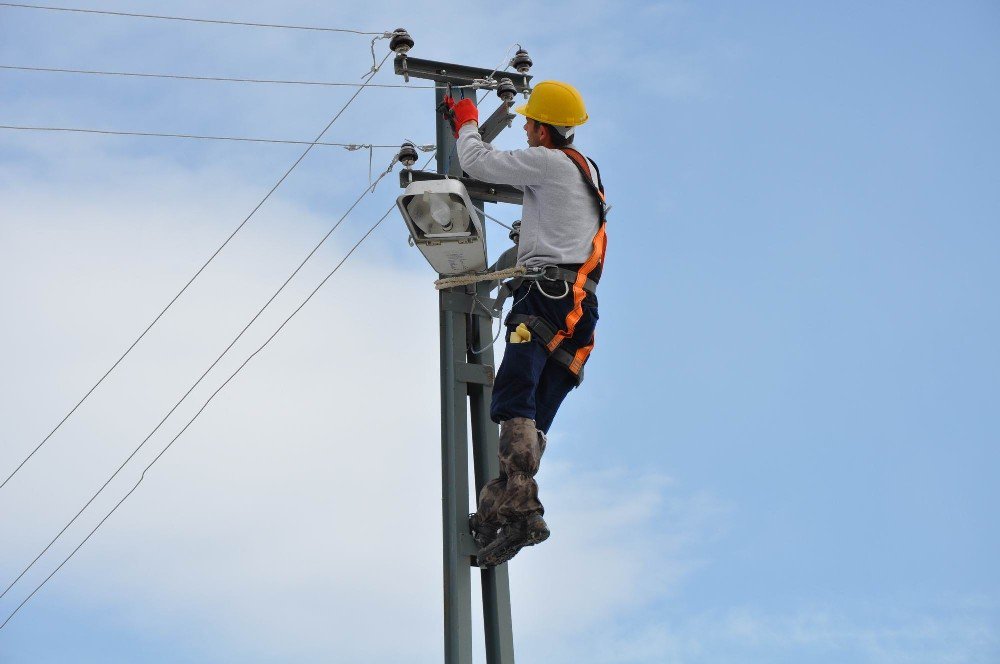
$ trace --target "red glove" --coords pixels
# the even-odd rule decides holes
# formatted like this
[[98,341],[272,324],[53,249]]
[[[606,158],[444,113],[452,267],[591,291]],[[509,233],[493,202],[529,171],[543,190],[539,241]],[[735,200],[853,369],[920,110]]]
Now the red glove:
[[463,99],[456,103],[452,97],[445,97],[444,102],[446,106],[453,114],[454,119],[453,122],[454,135],[457,139],[459,130],[466,122],[472,121],[479,122],[478,110],[471,98]]

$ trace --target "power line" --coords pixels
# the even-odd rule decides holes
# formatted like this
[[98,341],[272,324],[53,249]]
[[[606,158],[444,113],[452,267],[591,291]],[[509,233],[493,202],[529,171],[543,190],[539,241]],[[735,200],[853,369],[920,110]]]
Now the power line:
[[[11,612],[0,626],[2,630],[18,612],[80,549],[101,526],[128,498],[139,486],[152,466],[160,459],[200,415],[215,397],[256,355],[260,353],[305,306],[361,245],[389,215],[396,208],[393,204],[366,232],[352,247],[336,266],[331,270],[309,294],[289,315],[267,339],[218,387],[189,421],[144,469],[135,485],[125,495],[101,520],[71,553]],[[432,154],[422,168],[425,168],[433,157]],[[386,172],[391,170],[392,164]]]
[[391,33],[366,31],[352,29],[265,23],[249,22],[242,21],[169,16],[101,10],[48,6],[29,4],[0,2],[0,7],[42,10],[100,15],[165,20],[211,24],[217,24],[252,27],[329,32],[350,33],[360,35],[375,35],[388,37]]
[[228,345],[173,406],[152,430],[91,497],[48,544],[0,594],[1,600],[13,587],[41,558],[82,514],[146,444],[167,420],[244,335],[253,324],[275,300],[285,288],[361,201],[366,196],[374,190],[374,185],[391,171],[397,160],[394,158],[387,169],[379,177],[376,182],[367,186],[364,191],[315,246]]
[[[125,136],[177,138],[204,140],[280,144],[341,147],[350,150],[355,150],[371,148],[388,148],[399,149],[400,145],[357,143],[343,143],[301,140],[268,139],[262,138],[238,137],[187,134],[94,129],[82,128],[48,127],[8,125],[0,125],[0,129],[48,132],[62,132]],[[431,144],[415,146],[425,153],[435,148]]]
[[[172,74],[137,72],[127,72],[103,70],[89,70],[69,68],[0,65],[0,69],[16,71],[47,73],[64,73],[82,75],[112,76],[217,82],[316,86],[339,87],[359,87],[409,89],[417,90],[434,89],[492,89],[496,88],[496,81],[488,79],[475,79],[472,84],[460,85],[373,84],[366,85],[362,83],[346,82],[314,81],[290,79],[272,79]],[[503,71],[509,70],[509,65]]]
[[477,211],[481,213],[487,218],[493,221],[508,230],[513,232],[513,228],[500,220],[490,215],[480,208],[475,206],[473,206]]
[[511,62],[509,59],[511,53],[515,47],[520,48],[520,44],[514,43],[509,47],[500,63],[493,70],[487,77],[488,80],[492,80],[494,75],[500,70],[500,67],[507,63],[507,66],[502,70],[505,72],[510,68]]
[[[201,81],[291,85],[341,87],[362,87],[364,83],[271,79],[249,78],[152,73],[130,72],[43,67],[0,65],[0,69],[17,71],[112,76]],[[426,85],[384,84],[371,84],[366,87],[377,88],[432,89],[445,86]]]
[[[39,444],[21,462],[0,485],[1,490],[68,419],[93,392],[124,359],[200,275],[222,250],[249,221],[311,151],[315,144],[310,144],[246,217],[204,263],[127,349]],[[363,86],[346,102],[316,138],[318,142],[322,137],[364,89]],[[379,68],[389,58],[388,53],[379,65]],[[371,80],[376,72],[368,74],[367,80]]]
[[324,279],[316,288],[264,343],[247,358],[237,369],[206,401],[195,415],[184,427],[143,471],[139,479],[132,488],[92,530],[84,539],[60,564],[55,570],[51,573],[11,612],[0,626],[2,630],[8,623],[35,594],[72,558],[101,526],[138,487],[145,477],[146,472],[161,458],[172,445],[187,429],[222,389],[259,353],[264,349],[283,328],[333,275],[353,253],[371,234],[392,211],[396,206],[392,206],[361,238],[341,261]]

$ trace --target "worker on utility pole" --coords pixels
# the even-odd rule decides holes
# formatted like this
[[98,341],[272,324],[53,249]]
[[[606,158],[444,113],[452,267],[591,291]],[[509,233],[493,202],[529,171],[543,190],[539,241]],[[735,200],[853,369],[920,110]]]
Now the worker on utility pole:
[[535,478],[546,443],[546,435],[563,400],[582,380],[582,370],[594,346],[594,333],[598,317],[596,287],[604,265],[606,206],[598,167],[573,147],[575,129],[589,120],[582,97],[573,86],[553,80],[536,84],[527,103],[513,110],[524,117],[528,149],[501,152],[483,141],[478,131],[478,111],[471,98],[455,103],[449,96],[444,103],[454,114],[458,154],[462,169],[472,177],[491,183],[512,185],[524,191],[516,264],[527,267],[535,277],[518,279],[511,285],[513,306],[505,322],[508,332],[505,354],[495,379],[490,418],[500,424],[499,458],[501,475],[487,483],[480,492],[477,512],[470,516],[470,530],[479,548],[477,563],[484,568],[509,561],[521,548],[539,543],[549,537]]

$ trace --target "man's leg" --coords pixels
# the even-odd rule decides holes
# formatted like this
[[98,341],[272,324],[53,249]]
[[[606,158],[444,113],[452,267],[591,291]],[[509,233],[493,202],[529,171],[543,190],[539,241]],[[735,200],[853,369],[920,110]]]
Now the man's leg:
[[[535,416],[536,424],[543,432],[548,433],[556,413],[569,392],[578,386],[578,377],[572,373],[564,366],[554,361],[550,358],[544,367],[540,376],[535,396]],[[583,347],[588,353],[593,348],[595,328],[599,317],[596,306],[584,304],[582,314],[575,327],[574,335],[563,343],[561,348],[573,356]]]
[[491,406],[491,419],[497,423],[519,417],[535,419],[536,413],[536,390],[543,370],[548,359],[548,353],[540,343],[533,341],[520,343],[507,343],[504,356],[495,378]]
[[540,462],[546,443],[545,436],[537,428],[534,420],[526,418],[515,418],[503,422],[501,426],[499,453],[501,475],[506,476],[506,482],[503,492],[499,495],[495,508],[501,524],[522,520],[536,514],[540,516],[544,513],[544,509],[538,498],[538,488],[534,477],[539,470]]
[[[480,548],[487,546],[496,536],[497,531],[508,519],[500,510],[501,506],[512,502],[525,491],[532,491],[521,478],[514,478],[513,485],[520,488],[508,495],[509,472],[524,473],[520,469],[525,456],[523,450],[529,437],[537,440],[534,423],[536,387],[548,356],[544,348],[535,341],[515,344],[507,343],[504,357],[495,379],[490,417],[501,425],[499,457],[500,461],[500,476],[486,483],[479,495],[477,512],[470,517],[470,528]],[[527,436],[525,422],[531,422],[531,436]],[[533,494],[537,502],[537,486]]]
[[576,378],[563,366],[549,359],[544,366],[539,379],[535,397],[536,420],[521,418],[503,421],[501,428],[500,455],[501,475],[481,492],[479,505],[480,513],[497,515],[498,522],[505,525],[498,542],[496,528],[482,523],[478,514],[472,516],[472,530],[480,549],[480,564],[490,566],[509,560],[524,546],[544,541],[550,533],[542,517],[545,509],[538,498],[538,487],[535,479],[546,444],[545,434],[559,406],[569,392],[576,384]]
[[[544,431],[550,424],[559,405],[577,380],[567,370],[561,370],[571,377],[567,380],[555,373],[545,381],[544,390],[539,389],[547,368],[551,364],[548,351],[538,338],[527,343],[507,344],[505,356],[495,380],[491,413],[492,420],[501,423],[500,457],[501,477],[488,484],[480,495],[480,510],[473,518],[471,524],[479,542],[490,540],[481,550],[478,558],[480,566],[493,566],[507,561],[523,547],[544,541],[550,534],[543,518],[544,508],[538,498],[538,487],[535,478],[546,443]],[[573,305],[570,299],[553,299],[529,290],[512,306],[512,314],[539,316],[556,327],[565,319]],[[543,431],[538,429],[537,418],[540,413],[545,418]],[[495,523],[502,527],[499,534],[493,528]],[[478,537],[485,530],[488,537]]]
[[[481,567],[492,567],[508,561],[522,548],[544,541],[550,534],[542,516],[544,509],[538,498],[538,488],[535,478],[546,443],[545,435],[537,429],[533,420],[526,418],[515,418],[503,422],[501,426],[500,455],[501,473],[506,479],[505,486],[486,498],[495,501],[492,508],[503,524],[499,534],[495,534],[480,550],[477,561]],[[472,516],[474,531],[478,521],[478,514]],[[484,501],[481,495],[480,510]]]
[[540,377],[535,399],[536,407],[536,425],[542,432],[547,434],[558,410],[565,398],[572,389],[576,387],[577,379],[566,367],[550,359],[545,366]]

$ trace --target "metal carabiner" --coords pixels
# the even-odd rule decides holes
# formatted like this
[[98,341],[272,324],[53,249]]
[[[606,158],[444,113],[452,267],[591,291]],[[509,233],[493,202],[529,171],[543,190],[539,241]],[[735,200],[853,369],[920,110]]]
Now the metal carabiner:
[[570,293],[570,285],[568,281],[562,280],[555,276],[550,276],[548,272],[550,268],[554,270],[559,268],[556,266],[547,266],[541,269],[541,278],[551,282],[559,281],[563,281],[565,288],[564,293],[558,296],[554,296],[547,293],[544,288],[539,285],[539,291],[546,297],[553,300],[557,300],[565,298]]

